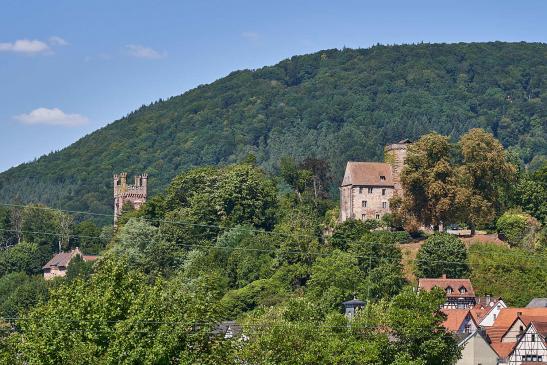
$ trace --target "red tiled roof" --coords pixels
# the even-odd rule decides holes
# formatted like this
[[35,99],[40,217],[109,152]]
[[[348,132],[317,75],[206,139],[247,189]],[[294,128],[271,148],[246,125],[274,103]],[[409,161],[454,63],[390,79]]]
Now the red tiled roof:
[[[469,279],[449,279],[444,277],[442,278],[427,278],[419,279],[418,288],[425,290],[430,290],[436,287],[440,288],[446,291],[447,287],[451,287],[453,291],[450,295],[447,292],[447,297],[475,297],[474,290],[471,283]],[[462,286],[466,289],[466,293],[460,293],[459,290]]]
[[450,331],[454,332],[458,331],[466,317],[470,313],[469,309],[444,309],[441,311],[447,315],[447,319],[443,322],[443,326]]
[[532,323],[538,333],[545,338],[547,338],[547,318],[543,317],[541,321],[536,320],[532,320]]
[[503,336],[507,331],[519,317],[527,325],[533,320],[542,320],[547,321],[547,308],[502,308],[499,313],[492,327],[487,328],[486,330],[489,337],[492,342],[500,342]]
[[83,257],[84,261],[88,262],[91,261],[95,261],[101,256],[95,255],[83,255]]
[[492,305],[480,303],[482,302],[482,298],[478,298],[479,303],[474,306],[471,310],[471,314],[475,320],[475,321],[479,322],[485,318],[498,304],[501,298],[497,299],[498,300],[491,301]]
[[500,358],[504,359],[508,357],[509,355],[513,350],[516,345],[516,342],[498,342],[496,343],[491,343],[491,346],[498,355]]
[[[342,181],[342,186],[349,185],[380,186],[393,186],[392,171],[391,165],[387,163],[371,162],[357,162],[349,161],[347,164],[343,182]],[[384,176],[386,180],[381,180],[379,176]]]

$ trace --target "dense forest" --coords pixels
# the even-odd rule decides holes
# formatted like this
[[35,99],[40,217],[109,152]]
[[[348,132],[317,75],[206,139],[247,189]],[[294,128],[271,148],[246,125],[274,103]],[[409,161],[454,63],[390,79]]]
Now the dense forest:
[[293,156],[298,162],[308,158],[325,159],[333,169],[332,194],[347,160],[381,160],[383,155],[383,145],[405,138],[415,139],[427,132],[436,131],[456,139],[472,127],[480,127],[492,133],[526,166],[533,170],[540,166],[547,156],[546,133],[547,111],[545,105],[547,65],[547,44],[495,43],[424,44],[393,46],[375,46],[369,49],[324,50],[313,54],[294,57],[261,69],[237,71],[211,84],[200,86],[181,95],[152,103],[58,151],[0,174],[0,200],[4,202],[43,203],[51,206],[106,213],[111,211],[112,174],[122,171],[133,173],[149,172],[152,194],[162,191],[174,176],[193,167],[205,165],[223,165],[244,160],[251,153],[259,165],[269,172],[277,172],[282,156]]

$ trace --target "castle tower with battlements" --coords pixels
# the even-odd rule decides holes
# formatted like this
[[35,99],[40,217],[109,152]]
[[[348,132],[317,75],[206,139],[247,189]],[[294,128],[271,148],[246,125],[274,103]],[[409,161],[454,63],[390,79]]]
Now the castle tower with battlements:
[[127,185],[127,172],[113,175],[114,189],[114,223],[115,225],[122,212],[124,205],[129,204],[135,209],[139,209],[146,201],[147,197],[147,185],[148,175],[146,174],[138,175],[134,177],[134,185]]

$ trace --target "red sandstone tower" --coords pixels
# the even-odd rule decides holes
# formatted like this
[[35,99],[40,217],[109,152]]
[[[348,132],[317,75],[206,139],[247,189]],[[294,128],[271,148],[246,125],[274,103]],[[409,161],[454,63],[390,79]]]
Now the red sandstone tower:
[[113,175],[114,187],[114,224],[116,224],[117,220],[121,214],[124,204],[130,204],[134,209],[138,209],[146,202],[147,196],[147,183],[148,175],[146,174],[138,175],[134,177],[134,185],[127,185],[127,172]]

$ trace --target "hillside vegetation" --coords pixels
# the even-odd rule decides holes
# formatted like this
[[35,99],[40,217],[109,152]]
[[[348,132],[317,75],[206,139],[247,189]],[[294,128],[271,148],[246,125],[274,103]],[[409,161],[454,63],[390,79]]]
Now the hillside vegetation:
[[426,44],[395,46],[376,46],[369,49],[326,50],[285,60],[276,65],[254,70],[237,71],[209,85],[200,86],[179,96],[145,106],[121,119],[83,138],[67,148],[0,174],[0,201],[41,202],[51,206],[108,213],[111,208],[111,177],[114,172],[149,173],[152,194],[163,190],[174,176],[194,166],[225,164],[244,160],[249,153],[254,154],[258,163],[268,171],[276,171],[282,157],[288,155],[300,160],[310,156],[327,160],[335,174],[335,185],[347,160],[381,160],[384,145],[404,138],[414,139],[433,130],[455,139],[471,128],[480,127],[493,133],[505,147],[511,147],[529,167],[539,166],[547,155],[546,132],[547,44],[497,43]]

